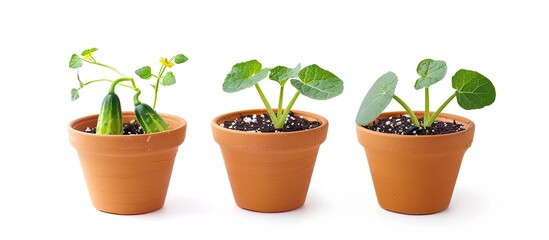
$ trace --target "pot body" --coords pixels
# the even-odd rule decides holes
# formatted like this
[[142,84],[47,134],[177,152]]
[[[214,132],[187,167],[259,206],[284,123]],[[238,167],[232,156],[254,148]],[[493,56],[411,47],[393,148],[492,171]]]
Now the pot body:
[[[162,207],[164,203],[178,147],[183,143],[186,131],[186,121],[179,117],[167,114],[161,114],[170,126],[171,130],[159,133],[136,135],[100,135],[85,133],[86,127],[96,126],[98,115],[91,115],[72,121],[68,128],[70,142],[77,151],[93,205],[100,211],[118,214],[140,214],[154,211]],[[131,112],[123,112],[124,123],[135,119],[135,114]]]
[[[468,119],[459,116],[448,114],[440,114],[436,120],[450,122],[455,121],[465,126],[466,130],[449,134],[426,136],[406,136],[382,133],[370,130],[356,124],[358,140],[365,150],[378,201],[381,207],[387,210],[407,214],[429,214],[439,212],[446,209],[449,205],[453,192],[464,153],[472,145],[475,127],[474,123]],[[388,112],[380,115],[377,119],[393,116],[406,115],[406,112]],[[423,116],[423,112],[414,112],[418,118]]]
[[305,201],[319,148],[326,138],[328,127],[328,122],[324,117],[308,112],[293,110],[296,116],[302,116],[307,119],[322,122],[319,127],[303,131],[283,133],[259,133],[238,131],[224,128],[219,125],[225,121],[232,121],[241,115],[266,113],[266,109],[255,109],[229,113],[216,117],[212,122],[213,137],[220,146],[236,204],[241,208],[261,212],[280,212],[292,210],[301,207]]

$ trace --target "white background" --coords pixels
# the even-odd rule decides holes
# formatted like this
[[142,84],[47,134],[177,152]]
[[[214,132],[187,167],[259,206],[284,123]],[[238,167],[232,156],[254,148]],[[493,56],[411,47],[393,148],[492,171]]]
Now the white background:
[[[547,238],[548,192],[547,133],[547,76],[549,47],[547,6],[534,1],[457,1],[453,3],[438,1],[262,1],[103,1],[5,1],[0,4],[0,130],[1,134],[0,157],[0,239],[213,239],[295,239],[299,237],[335,239],[401,238],[414,239],[460,239],[467,237],[496,239],[506,236],[516,239]],[[394,71],[401,81],[395,92],[415,109],[422,109],[423,93],[413,89],[416,64],[424,58],[443,59],[449,66],[447,78],[431,89],[432,106],[438,107],[451,93],[451,75],[460,68],[479,71],[493,81],[498,93],[495,104],[482,110],[464,111],[453,101],[445,111],[471,118],[477,125],[474,143],[465,156],[450,207],[444,212],[426,216],[408,216],[382,210],[377,203],[364,151],[355,138],[354,118],[363,97],[372,83],[386,71]],[[177,85],[160,89],[158,111],[179,115],[188,121],[187,137],[178,153],[165,206],[159,211],[139,216],[118,216],[97,211],[91,204],[75,150],[69,145],[66,128],[69,121],[85,115],[97,113],[109,84],[94,84],[82,90],[78,101],[70,102],[70,89],[77,86],[76,71],[68,68],[70,55],[97,46],[96,59],[129,74],[147,64],[158,70],[158,59],[184,52],[191,60],[173,68]],[[328,139],[321,147],[306,203],[302,208],[288,213],[264,214],[239,209],[234,203],[220,151],[211,135],[210,120],[216,116],[230,111],[263,107],[254,88],[234,94],[223,93],[220,85],[233,64],[255,58],[267,67],[317,64],[333,72],[346,82],[342,96],[326,101],[315,101],[302,96],[293,108],[323,114],[330,122]],[[82,80],[98,77],[116,77],[91,66],[81,69]],[[273,102],[276,96],[275,84],[267,80],[260,84]],[[129,91],[120,91],[124,110],[132,110]],[[400,110],[400,106],[393,102],[387,110]],[[143,89],[149,91],[145,81],[138,80]],[[150,92],[141,98],[151,103]],[[288,87],[287,97],[293,95],[293,87]]]

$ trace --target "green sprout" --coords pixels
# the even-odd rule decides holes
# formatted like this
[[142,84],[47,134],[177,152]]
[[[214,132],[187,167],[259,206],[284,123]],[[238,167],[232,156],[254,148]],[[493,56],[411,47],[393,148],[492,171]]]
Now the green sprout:
[[420,62],[416,70],[420,77],[416,80],[415,85],[416,90],[424,89],[425,101],[425,107],[423,123],[419,122],[417,117],[407,104],[400,98],[394,94],[398,79],[396,75],[392,72],[388,72],[377,79],[366,95],[360,107],[356,117],[355,122],[360,125],[366,125],[374,121],[385,109],[393,99],[399,103],[406,111],[416,127],[430,127],[437,117],[452,100],[456,98],[459,105],[466,110],[479,109],[492,104],[495,100],[496,94],[495,87],[489,79],[476,71],[461,69],[456,72],[452,78],[452,87],[455,91],[431,116],[430,111],[429,87],[443,79],[447,71],[447,67],[444,61],[425,59]]
[[[223,84],[223,90],[228,93],[236,92],[254,86],[256,89],[276,129],[283,129],[286,119],[298,97],[302,94],[313,99],[324,100],[335,97],[341,94],[343,90],[343,81],[332,73],[314,64],[301,69],[300,63],[294,68],[290,68],[282,66],[278,66],[274,68],[262,68],[262,64],[256,60],[251,60],[246,62],[238,63],[233,66],[231,71],[226,77]],[[280,87],[277,108],[275,113],[258,83],[267,77],[272,80],[278,83]],[[289,81],[297,90],[290,101],[287,106],[283,110],[283,103],[285,84]]]
[[[113,71],[119,76],[116,78],[103,78],[91,80],[83,82],[80,77],[79,71],[77,71],[77,79],[80,87],[71,89],[71,100],[74,101],[79,98],[79,91],[90,84],[98,82],[111,82],[107,96],[103,99],[103,103],[101,108],[97,125],[97,134],[101,134],[118,135],[122,134],[122,120],[120,106],[120,101],[115,93],[116,86],[122,86],[130,89],[135,92],[133,99],[137,119],[145,133],[151,133],[169,130],[169,126],[159,114],[154,110],[157,102],[159,85],[167,86],[175,84],[176,80],[174,74],[170,71],[165,73],[166,68],[170,68],[175,64],[185,63],[188,59],[185,55],[179,54],[169,59],[165,58],[160,59],[161,66],[158,75],[152,74],[150,66],[145,66],[135,71],[139,77],[146,80],[154,76],[157,80],[155,84],[151,84],[155,91],[154,98],[153,107],[141,102],[139,98],[141,90],[136,84],[133,78],[123,74],[115,68],[95,60],[94,53],[99,49],[95,48],[91,48],[83,51],[80,55],[76,54],[72,55],[69,62],[69,67],[78,70],[84,63],[103,67]],[[129,84],[124,84],[124,82],[129,82]]]

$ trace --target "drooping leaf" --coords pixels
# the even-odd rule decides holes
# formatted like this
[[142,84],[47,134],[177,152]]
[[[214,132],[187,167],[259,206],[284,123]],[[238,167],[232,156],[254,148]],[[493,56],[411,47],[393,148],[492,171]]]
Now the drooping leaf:
[[163,80],[161,82],[162,85],[167,86],[172,85],[176,83],[176,79],[172,72],[168,72],[163,78]]
[[253,86],[260,81],[267,77],[270,69],[266,68],[262,69],[262,64],[256,60],[251,60],[246,62],[238,63],[233,66],[231,71],[226,77],[223,84],[223,91],[230,93],[239,91]]
[[142,79],[143,79],[147,80],[151,78],[152,74],[151,67],[149,66],[145,66],[141,68],[140,68],[135,71],[136,76],[137,75]]
[[300,79],[291,79],[291,84],[299,91],[304,95],[311,98],[319,100],[324,100],[332,98],[339,95],[343,92],[343,81],[336,76],[332,73],[322,68],[315,64],[303,68],[298,74]]
[[69,67],[72,68],[76,69],[82,66],[82,58],[77,55],[78,54],[73,54],[71,57],[69,64]]
[[395,73],[391,72],[388,72],[376,80],[376,81],[369,90],[366,95],[362,102],[356,117],[355,122],[359,125],[365,125],[375,120],[385,109],[389,104],[393,98],[397,83],[398,79]]
[[447,70],[447,66],[445,62],[440,60],[424,59],[418,64],[416,71],[421,77],[417,79],[415,85],[415,89],[417,90],[428,87],[434,84],[443,79],[446,74]]
[[335,97],[339,95],[343,92],[343,81],[334,79],[310,82],[307,84],[299,80],[295,79],[291,79],[291,84],[299,91],[304,95],[313,99],[320,100],[326,100]]
[[269,79],[270,79],[277,82],[282,86],[284,86],[288,79],[297,77],[298,73],[301,68],[301,64],[298,64],[295,68],[291,69],[283,66],[278,66],[270,70]]
[[78,90],[76,88],[72,88],[74,89],[71,89],[71,100],[74,101],[78,99],[79,97]]
[[83,56],[89,55],[98,50],[97,48],[92,48],[84,50],[81,54]]
[[185,62],[189,59],[183,54],[179,54],[174,57],[174,61],[176,64],[180,64]]
[[490,80],[481,74],[475,71],[470,70],[460,69],[455,74],[452,78],[452,86],[456,91],[456,96],[458,104],[463,108],[467,110],[475,109],[479,109],[492,104],[495,101],[496,95],[495,87]]
[[299,71],[298,75],[301,80],[305,83],[308,83],[314,81],[325,80],[334,78],[336,79],[340,79],[332,73],[322,68],[315,64],[306,67]]

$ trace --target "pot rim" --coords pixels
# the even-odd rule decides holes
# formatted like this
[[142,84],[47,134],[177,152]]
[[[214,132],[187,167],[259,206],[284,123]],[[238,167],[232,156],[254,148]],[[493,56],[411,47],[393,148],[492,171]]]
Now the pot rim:
[[[68,131],[72,134],[84,134],[87,136],[92,136],[104,138],[116,138],[139,137],[147,137],[153,135],[164,134],[168,134],[174,132],[179,131],[183,128],[185,128],[187,124],[186,120],[176,115],[164,113],[158,113],[164,118],[169,118],[175,120],[173,121],[181,122],[180,126],[173,128],[170,125],[170,130],[161,132],[144,134],[124,135],[106,135],[90,134],[80,130],[75,129],[74,126],[81,122],[89,119],[98,118],[99,114],[93,114],[77,118],[69,122],[68,127]],[[122,111],[123,118],[125,116],[135,116],[135,113],[130,111]]]
[[248,135],[265,134],[287,135],[300,134],[306,132],[321,131],[329,126],[328,120],[324,117],[318,114],[310,112],[300,110],[296,110],[292,109],[291,111],[295,114],[299,116],[316,118],[316,121],[318,121],[322,124],[316,128],[299,131],[287,132],[248,132],[228,129],[223,127],[219,126],[220,119],[225,118],[232,115],[241,115],[247,112],[263,112],[268,114],[266,109],[257,108],[259,109],[247,109],[234,111],[220,115],[216,116],[211,122],[212,127],[218,131],[229,132],[236,134]]
[[[458,115],[447,113],[440,113],[437,117],[438,120],[440,117],[453,118],[457,120],[458,118],[461,119],[459,122],[465,126],[465,130],[457,132],[444,134],[434,135],[401,135],[397,134],[383,133],[367,129],[361,125],[355,123],[356,129],[366,134],[376,135],[384,137],[412,138],[438,138],[446,136],[452,136],[466,133],[473,130],[476,127],[473,121],[467,118]],[[376,120],[382,115],[387,115],[391,116],[396,115],[404,115],[408,116],[407,111],[391,111],[387,112],[383,112],[376,119]],[[424,111],[413,111],[416,116],[420,117],[424,116]],[[429,113],[434,113],[433,111]]]

